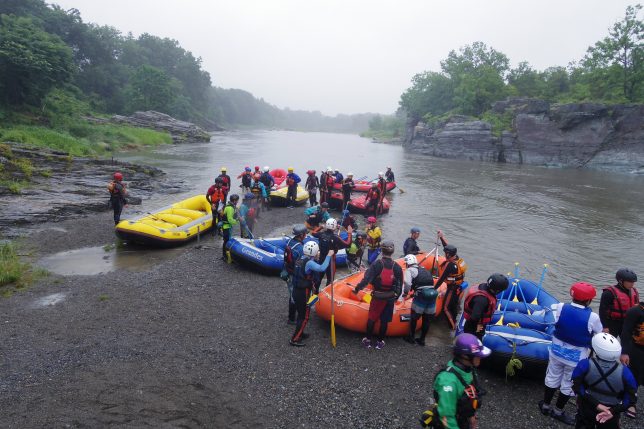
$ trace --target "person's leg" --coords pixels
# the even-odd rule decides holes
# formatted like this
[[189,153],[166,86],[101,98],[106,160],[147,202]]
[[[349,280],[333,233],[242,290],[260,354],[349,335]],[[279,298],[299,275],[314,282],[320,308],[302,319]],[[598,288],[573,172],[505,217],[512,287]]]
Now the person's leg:
[[296,319],[297,311],[293,294],[293,276],[290,274],[287,284],[289,300],[288,313],[288,319],[289,323],[295,323]]
[[388,322],[385,322],[381,321],[378,336],[378,341],[380,342],[384,341],[385,336],[387,331],[388,326]]
[[114,212],[113,217],[115,225],[119,223],[121,214],[122,213],[123,205],[121,201],[115,198],[112,202]]
[[422,345],[420,346],[425,346],[425,339],[429,329],[431,315],[427,314],[423,314],[422,316],[422,320],[421,333],[420,337],[416,340],[417,344]]
[[232,227],[227,229],[223,229],[222,231],[223,243],[222,250],[223,256],[222,254],[222,259],[226,260],[227,258],[227,250],[226,246],[231,236]]
[[295,301],[297,316],[297,322],[296,326],[295,331],[291,340],[291,344],[296,343],[300,343],[303,338],[305,328],[308,320],[309,312],[309,307],[306,305],[308,296],[308,290],[301,288],[296,288],[294,291]]
[[404,336],[404,340],[408,342],[413,344],[415,340],[415,336],[417,325],[417,321],[420,316],[421,315],[417,313],[412,309],[410,321],[410,328],[409,335],[405,337]]

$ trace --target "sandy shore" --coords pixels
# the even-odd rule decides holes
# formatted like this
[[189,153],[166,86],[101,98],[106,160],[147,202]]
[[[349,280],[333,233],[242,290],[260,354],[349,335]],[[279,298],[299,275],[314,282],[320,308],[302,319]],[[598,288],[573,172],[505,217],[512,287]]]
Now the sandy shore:
[[[433,376],[451,358],[445,324],[438,323],[430,330],[427,347],[412,346],[397,338],[389,339],[383,351],[361,349],[360,335],[339,329],[336,350],[329,345],[329,325],[313,315],[308,331],[311,335],[305,348],[293,348],[288,343],[293,327],[286,324],[287,290],[280,278],[263,276],[220,261],[222,240],[209,238],[202,249],[190,244],[170,260],[141,271],[120,270],[93,276],[50,276],[10,298],[0,300],[1,328],[0,428],[184,427],[225,428],[267,427],[272,428],[318,427],[418,428],[417,419],[429,401]],[[560,423],[540,415],[536,405],[542,393],[541,381],[514,379],[507,382],[502,376],[483,371],[487,392],[480,415],[480,428],[529,428],[560,427]],[[115,241],[109,213],[103,213],[32,233],[25,241],[38,256],[89,246],[101,246]],[[288,230],[302,218],[302,210],[277,209],[262,217],[255,235],[266,235]],[[643,417],[636,421],[622,419],[625,428],[644,427]]]

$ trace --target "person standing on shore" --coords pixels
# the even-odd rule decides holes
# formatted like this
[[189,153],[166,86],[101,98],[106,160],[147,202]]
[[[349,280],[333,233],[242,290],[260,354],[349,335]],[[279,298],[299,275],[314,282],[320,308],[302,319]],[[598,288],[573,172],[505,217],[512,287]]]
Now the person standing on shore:
[[[350,247],[352,240],[352,229],[350,226],[347,230],[348,235],[347,240],[343,240],[336,232],[338,229],[337,219],[330,218],[326,221],[324,231],[318,232],[311,234],[319,240],[320,258],[325,258],[328,253],[332,250],[336,255],[340,249],[344,249]],[[326,274],[326,285],[332,284],[335,274],[335,257],[334,257],[331,264],[327,268],[324,274],[321,275],[320,282]]]
[[269,211],[271,210],[270,203],[270,193],[275,183],[273,177],[270,173],[270,167],[266,165],[263,169],[263,174],[260,176],[260,180],[264,185],[265,190],[263,200],[264,210]]
[[215,180],[215,184],[210,187],[207,191],[206,198],[211,205],[212,214],[213,236],[217,236],[219,230],[217,226],[219,222],[220,218],[220,211],[223,207],[225,203],[225,194],[226,192],[223,186],[223,180],[218,176]]
[[305,183],[305,188],[309,193],[309,203],[310,207],[317,205],[317,191],[320,186],[320,182],[316,174],[315,170],[307,170],[307,179]]
[[240,238],[252,238],[252,233],[257,216],[257,209],[255,205],[255,195],[252,193],[247,193],[244,197],[238,212],[240,225]]
[[[638,304],[627,311],[621,335],[622,354],[620,358],[621,362],[629,367],[638,385],[644,385],[644,301],[640,301]],[[630,418],[636,418],[636,410],[634,405],[631,405],[626,412],[626,416]]]
[[412,227],[410,231],[410,236],[405,241],[403,245],[403,255],[416,255],[421,252],[417,242],[421,232],[420,228],[416,227]]
[[127,194],[126,185],[122,181],[124,176],[119,172],[115,172],[113,175],[113,179],[108,185],[108,190],[110,194],[110,198],[109,203],[113,210],[113,216],[114,224],[117,225],[120,221],[120,217],[123,209],[127,202],[126,198]]
[[439,287],[444,281],[447,286],[443,305],[444,313],[452,329],[456,328],[456,317],[458,313],[458,308],[462,291],[462,284],[464,281],[464,276],[467,269],[467,265],[463,259],[458,256],[456,247],[448,244],[441,230],[438,230],[438,236],[441,241],[446,259],[439,267],[439,278],[436,283]]
[[242,184],[241,182],[240,188],[241,187],[244,194],[250,191],[250,188],[252,179],[252,175],[251,168],[247,166],[246,166],[243,172],[238,175],[236,179],[241,179]]
[[221,167],[221,174],[217,177],[222,180],[223,187],[225,188],[225,193],[223,203],[226,205],[228,192],[230,191],[232,182],[230,177],[227,173],[227,169],[224,165],[224,167]]
[[319,255],[319,245],[313,241],[308,241],[303,248],[303,254],[295,264],[293,286],[293,295],[295,307],[297,315],[295,331],[289,343],[293,346],[305,346],[304,340],[309,336],[304,333],[308,320],[310,312],[310,307],[307,303],[311,295],[311,290],[318,290],[320,281],[319,274],[327,269],[334,254],[333,250],[329,251],[322,264],[318,264],[315,260]]
[[235,194],[231,194],[229,200],[224,209],[223,214],[223,220],[221,221],[222,227],[223,246],[222,247],[222,259],[231,262],[229,256],[226,246],[232,235],[232,227],[237,224],[238,211],[236,206],[239,200],[239,195]]
[[362,340],[363,347],[371,348],[373,344],[373,333],[376,321],[380,320],[380,327],[375,344],[375,350],[381,350],[385,345],[384,339],[387,330],[388,324],[392,319],[395,302],[402,292],[402,288],[403,274],[402,269],[392,258],[394,250],[394,243],[390,241],[384,241],[381,246],[382,252],[382,257],[368,268],[363,278],[355,287],[353,293],[357,294],[369,284],[373,285],[372,298],[369,307],[368,317],[366,329],[366,335]]
[[[431,273],[423,267],[419,265],[416,255],[409,254],[404,257],[407,268],[404,274],[403,285],[403,295],[399,300],[407,296],[409,292],[413,292],[413,299],[411,309],[410,334],[403,339],[411,344],[415,343],[421,346],[425,346],[425,339],[429,329],[429,325],[436,311],[436,300],[438,296],[438,292],[434,287],[433,279]],[[422,317],[421,335],[417,340],[415,337],[417,322]]]
[[[594,286],[585,282],[578,282],[572,285],[570,292],[572,303],[559,303],[552,306],[555,324],[545,379],[545,387],[543,400],[537,403],[541,413],[569,425],[575,425],[575,418],[565,413],[564,409],[570,398],[575,396],[572,387],[572,372],[580,361],[589,357],[593,335],[600,333],[603,329],[599,316],[588,307],[596,295]],[[552,400],[558,389],[559,393],[555,407],[551,406]]]
[[637,399],[637,383],[628,367],[620,362],[622,347],[616,338],[607,333],[599,333],[592,338],[592,348],[595,355],[579,361],[572,374],[572,387],[578,398],[578,409],[576,419],[576,428],[591,429],[619,429],[620,414],[631,406],[635,406]]
[[508,278],[504,274],[495,273],[488,278],[487,282],[479,285],[475,290],[471,291],[465,299],[463,307],[463,317],[465,320],[463,331],[475,335],[481,340],[485,333],[485,328],[491,321],[497,306],[497,295],[507,289],[509,282]]
[[328,174],[326,170],[322,170],[322,171],[319,178],[320,200],[320,204],[328,201],[328,197],[327,176]]
[[481,359],[487,357],[491,354],[491,350],[483,345],[480,340],[471,334],[463,333],[455,338],[453,349],[453,359],[448,362],[447,366],[436,375],[434,382],[434,398],[436,406],[422,414],[421,421],[423,427],[428,427],[450,429],[478,429],[478,422],[477,411],[480,406],[480,398],[483,390],[479,384],[476,369],[480,364]]
[[286,281],[288,290],[289,301],[288,316],[288,323],[294,325],[296,322],[296,311],[295,302],[293,296],[293,278],[295,270],[295,264],[301,257],[303,253],[303,241],[308,231],[305,225],[297,225],[292,229],[293,236],[287,243],[284,254],[284,268],[280,274],[281,278]]
[[639,296],[635,284],[637,281],[637,275],[631,270],[627,268],[622,268],[617,271],[615,277],[618,284],[604,289],[600,299],[599,313],[600,319],[605,331],[616,337],[620,336],[626,313],[631,308],[637,305],[639,301]]
[[286,177],[286,184],[288,188],[287,193],[287,207],[292,209],[296,205],[297,191],[298,185],[301,180],[299,176],[294,173],[294,167],[288,167],[288,173]]

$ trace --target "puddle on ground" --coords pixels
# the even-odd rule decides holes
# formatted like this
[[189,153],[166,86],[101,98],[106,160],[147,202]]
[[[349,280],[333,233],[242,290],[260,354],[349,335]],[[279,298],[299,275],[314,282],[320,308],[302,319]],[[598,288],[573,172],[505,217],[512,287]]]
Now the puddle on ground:
[[138,271],[144,271],[158,264],[171,259],[185,251],[187,247],[172,249],[156,249],[132,247],[128,246],[124,248],[115,249],[97,246],[83,248],[61,252],[42,258],[37,265],[51,272],[62,275],[97,275],[117,270]]
[[34,304],[35,307],[43,307],[52,306],[57,304],[63,301],[66,297],[66,293],[57,293],[49,295],[44,297],[37,299]]

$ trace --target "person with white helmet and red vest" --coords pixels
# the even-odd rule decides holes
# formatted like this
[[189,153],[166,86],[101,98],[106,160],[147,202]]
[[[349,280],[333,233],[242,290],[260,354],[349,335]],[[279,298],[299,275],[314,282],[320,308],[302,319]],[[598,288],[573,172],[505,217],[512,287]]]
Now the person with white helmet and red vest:
[[113,218],[115,225],[120,222],[120,218],[123,208],[127,203],[126,197],[127,193],[126,185],[122,181],[124,176],[119,172],[115,172],[113,175],[113,181],[110,182],[107,187],[110,194],[110,198],[109,203],[113,209]]
[[485,333],[485,328],[491,321],[497,305],[497,295],[507,289],[509,285],[509,280],[505,275],[498,273],[494,273],[488,277],[487,282],[478,285],[478,287],[470,291],[463,304],[463,317],[465,320],[463,331],[475,335],[481,340]]
[[287,199],[287,208],[294,208],[296,203],[297,193],[297,187],[301,180],[299,176],[294,173],[294,167],[288,167],[288,173],[285,180],[287,187],[288,187],[286,199]]
[[[598,315],[591,310],[589,306],[596,295],[594,286],[585,282],[577,282],[571,286],[570,291],[573,303],[560,303],[552,305],[555,324],[545,380],[544,399],[537,404],[543,415],[548,415],[568,425],[575,425],[575,418],[565,413],[564,409],[570,398],[575,396],[572,387],[572,372],[580,361],[589,357],[593,335],[601,333],[603,328]],[[551,405],[552,400],[558,389],[559,393],[555,406]]]
[[[425,339],[429,329],[430,322],[433,318],[436,311],[436,300],[439,294],[434,285],[433,278],[430,272],[418,264],[417,257],[413,254],[408,254],[404,258],[407,269],[405,270],[403,280],[403,293],[399,300],[405,298],[409,292],[413,293],[413,299],[411,309],[410,333],[403,339],[411,344],[415,343],[421,346],[425,346]],[[422,324],[420,337],[416,339],[415,337],[417,322],[422,317]]]
[[378,213],[382,212],[382,208],[383,200],[387,192],[387,182],[384,176],[384,172],[379,172],[378,175],[377,185],[379,190],[380,190],[380,198],[378,208]]
[[312,207],[317,205],[317,191],[320,186],[320,182],[316,174],[315,170],[307,170],[307,179],[305,183],[305,188],[309,193],[309,206]]
[[637,275],[631,270],[627,268],[622,268],[617,271],[615,277],[618,284],[604,289],[600,298],[599,315],[605,331],[616,337],[620,336],[626,313],[629,309],[637,305],[639,301],[639,296],[635,284],[637,281]]
[[[363,278],[355,287],[353,292],[357,294],[369,284],[373,285],[372,297],[369,308],[366,330],[366,335],[362,340],[363,346],[367,348],[374,346],[376,350],[381,350],[385,345],[384,339],[387,330],[388,324],[392,319],[395,302],[402,292],[402,288],[403,274],[402,269],[392,258],[394,250],[394,244],[390,241],[384,241],[381,246],[382,252],[382,257],[368,268]],[[374,345],[373,336],[376,321],[380,321],[380,328]]]
[[[333,218],[329,218],[325,223],[325,228],[321,231],[315,232],[311,235],[319,239],[320,258],[324,258],[332,249],[336,255],[340,249],[345,249],[351,246],[352,240],[352,233],[353,229],[351,227],[347,228],[347,240],[343,240],[337,233],[338,228],[338,224],[337,220]],[[321,277],[326,276],[326,286],[332,283],[335,273],[335,255],[332,259],[331,263],[327,268],[325,272]]]
[[592,338],[592,344],[593,356],[581,360],[574,369],[572,376],[573,390],[578,396],[578,409],[576,419],[576,427],[587,429],[619,429],[620,414],[636,403],[637,399],[637,383],[628,367],[620,362],[622,348],[617,338],[607,333],[599,333]]
[[304,340],[309,336],[304,333],[309,317],[310,308],[307,304],[312,291],[319,289],[320,277],[320,273],[325,272],[328,267],[335,252],[331,249],[324,258],[323,262],[320,264],[314,261],[320,255],[318,243],[310,241],[303,245],[303,254],[295,264],[293,278],[293,299],[297,316],[295,331],[290,341],[290,345],[295,346],[305,346]]

